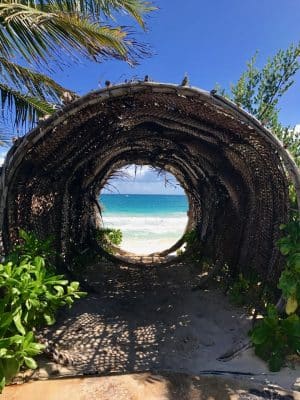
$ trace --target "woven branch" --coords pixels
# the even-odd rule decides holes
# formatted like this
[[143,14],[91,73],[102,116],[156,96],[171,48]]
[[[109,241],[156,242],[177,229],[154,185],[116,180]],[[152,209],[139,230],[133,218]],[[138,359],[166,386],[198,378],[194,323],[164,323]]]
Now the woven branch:
[[118,167],[134,163],[151,165],[173,173],[182,185],[189,197],[191,220],[206,255],[214,261],[226,263],[236,272],[252,268],[275,285],[282,269],[283,261],[275,244],[280,236],[279,225],[288,221],[288,190],[289,178],[294,183],[300,205],[300,174],[292,158],[280,141],[251,116],[226,99],[198,89],[166,84],[148,82],[120,85],[91,93],[69,104],[45,121],[15,144],[7,156],[1,175],[0,225],[4,248],[7,252],[16,239],[19,228],[35,231],[40,237],[54,236],[56,249],[68,260],[76,247],[86,248],[91,242],[93,233],[101,222],[95,200],[111,172]]

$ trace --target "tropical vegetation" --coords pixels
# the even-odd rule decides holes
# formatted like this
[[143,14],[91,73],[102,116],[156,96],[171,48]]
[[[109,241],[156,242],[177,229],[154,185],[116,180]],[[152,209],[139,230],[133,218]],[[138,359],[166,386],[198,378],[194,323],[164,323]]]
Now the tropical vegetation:
[[285,225],[280,226],[285,235],[277,243],[281,252],[286,258],[286,265],[280,276],[278,287],[282,291],[282,295],[285,300],[285,312],[281,313],[272,302],[266,303],[264,316],[256,325],[250,333],[251,340],[254,346],[256,354],[267,362],[271,371],[278,371],[285,364],[287,356],[294,354],[300,354],[300,319],[299,314],[300,306],[300,222],[298,218]]
[[102,249],[111,254],[115,253],[113,248],[114,246],[118,246],[122,243],[123,235],[121,230],[120,229],[108,228],[102,228],[97,230],[96,235],[96,239],[100,245]]
[[[299,315],[300,293],[300,221],[296,195],[294,187],[290,185],[290,207],[291,211],[289,223],[280,227],[284,234],[277,244],[280,251],[286,258],[285,267],[279,279],[278,288],[282,291],[282,296],[285,301],[285,313],[281,313],[271,301],[275,294],[270,292],[267,284],[256,276],[248,278],[242,275],[232,284],[229,290],[229,296],[236,303],[242,305],[246,302],[254,307],[258,307],[263,316],[249,334],[257,355],[268,362],[270,370],[277,371],[285,364],[287,356],[291,354],[300,354],[300,320]],[[300,132],[296,132],[292,127],[282,125],[279,120],[279,103],[281,98],[293,84],[296,75],[300,68],[300,45],[291,45],[288,49],[278,51],[261,69],[257,67],[257,54],[248,62],[246,70],[242,74],[236,84],[231,85],[231,90],[229,94],[217,87],[218,92],[228,97],[238,105],[253,115],[275,134],[289,150],[298,166],[300,167]]]
[[[150,2],[142,0],[88,0],[84,1],[62,0],[35,1],[13,0],[0,0],[0,105],[2,112],[0,119],[0,139],[6,140],[10,125],[21,126],[27,123],[34,124],[38,118],[46,114],[51,114],[61,102],[61,98],[67,90],[52,79],[47,74],[51,73],[54,67],[61,67],[62,55],[67,54],[72,63],[76,62],[81,57],[98,62],[111,58],[121,59],[133,65],[148,52],[147,47],[134,39],[130,33],[130,29],[116,24],[115,17],[122,12],[133,18],[145,30],[145,15],[155,8]],[[64,66],[67,62],[66,56],[63,60]]]
[[78,282],[70,282],[62,275],[57,275],[52,264],[53,255],[51,239],[40,241],[34,234],[20,230],[20,244],[16,245],[12,253],[7,256],[0,265],[0,392],[6,384],[10,382],[24,364],[29,369],[38,368],[34,357],[43,351],[44,346],[36,340],[35,334],[36,330],[44,325],[54,325],[56,311],[63,306],[71,306],[75,300],[80,298],[86,294],[80,291]]
[[296,75],[300,68],[300,43],[296,45],[293,44],[285,50],[279,50],[273,57],[268,59],[267,63],[260,69],[257,65],[257,61],[258,53],[255,54],[247,64],[247,68],[241,75],[236,84],[231,85],[229,93],[217,86],[218,92],[227,97],[254,116],[264,125],[272,131],[284,144],[289,150],[300,167],[300,132],[297,133],[291,126],[283,126],[279,119],[279,104],[282,97],[294,83]]

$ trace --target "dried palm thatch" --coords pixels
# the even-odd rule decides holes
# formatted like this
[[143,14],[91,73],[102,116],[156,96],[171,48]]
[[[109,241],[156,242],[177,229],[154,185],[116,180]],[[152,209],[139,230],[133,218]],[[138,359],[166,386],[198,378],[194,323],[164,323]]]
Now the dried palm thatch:
[[13,146],[8,155],[2,171],[1,182],[1,208],[0,223],[3,245],[6,251],[16,239],[18,228],[33,230],[42,237],[53,235],[57,250],[67,258],[71,256],[74,244],[84,246],[90,242],[93,230],[99,223],[99,208],[96,204],[97,195],[111,172],[127,164],[149,164],[173,173],[184,188],[190,200],[190,217],[199,237],[204,252],[215,261],[227,262],[236,272],[246,268],[254,268],[268,280],[276,282],[282,267],[282,261],[275,244],[279,236],[279,225],[287,220],[288,210],[288,181],[291,176],[299,196],[300,190],[299,172],[289,154],[278,140],[255,119],[224,98],[195,88],[148,82],[138,82],[111,87],[91,93],[73,102],[42,123]]

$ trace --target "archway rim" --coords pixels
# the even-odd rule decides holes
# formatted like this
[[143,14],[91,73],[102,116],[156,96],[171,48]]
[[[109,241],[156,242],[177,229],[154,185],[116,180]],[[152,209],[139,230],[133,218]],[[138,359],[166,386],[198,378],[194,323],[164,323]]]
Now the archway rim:
[[[53,130],[53,135],[57,125],[61,125],[62,133],[66,124],[78,113],[78,118],[64,136],[69,140],[69,135],[91,118],[97,117],[98,105],[103,104],[107,100],[112,100],[112,103],[108,103],[107,108],[112,104],[114,99],[120,99],[141,94],[141,99],[145,101],[147,95],[159,98],[159,94],[164,94],[167,99],[162,102],[168,113],[169,107],[168,100],[176,99],[179,111],[186,113],[185,104],[195,103],[195,116],[197,112],[197,102],[200,110],[207,105],[211,119],[218,116],[215,134],[222,134],[222,129],[237,135],[238,140],[243,141],[243,133],[250,138],[255,137],[267,148],[271,158],[277,159],[277,168],[284,175],[284,179],[287,183],[287,170],[290,174],[295,186],[298,198],[300,194],[300,184],[299,171],[287,150],[283,146],[281,142],[255,118],[238,107],[232,102],[213,92],[206,92],[201,89],[154,82],[137,82],[126,84],[122,84],[92,92],[67,105],[19,140],[8,154],[3,167],[1,180],[2,192],[1,201],[2,203],[0,221],[2,228],[5,215],[5,204],[12,200],[12,184],[17,179],[20,169],[28,151],[33,148],[33,155],[35,145],[47,146],[47,134]],[[80,122],[80,112],[91,107],[90,114],[85,116]],[[52,148],[45,157],[51,157]],[[187,98],[192,98],[191,102],[184,100]],[[129,111],[134,113],[134,107]],[[6,200],[8,192],[10,197]],[[59,240],[64,240],[62,235]],[[53,145],[55,151],[55,139]],[[204,124],[207,120],[203,118]],[[79,161],[78,156],[75,162]],[[156,102],[152,105],[156,107]],[[214,126],[214,120],[211,125]]]
[[[172,94],[178,96],[194,97],[198,96],[209,102],[217,108],[220,113],[227,111],[229,116],[234,117],[239,120],[241,124],[247,123],[253,129],[260,133],[268,143],[272,145],[274,149],[278,151],[287,170],[290,178],[295,188],[297,196],[299,213],[300,211],[300,171],[291,155],[280,140],[254,116],[241,108],[232,101],[218,94],[213,90],[209,92],[198,87],[177,85],[172,83],[148,82],[137,81],[137,82],[124,83],[90,92],[83,96],[71,102],[56,112],[44,121],[39,122],[39,124],[25,135],[18,139],[14,146],[9,150],[3,164],[1,174],[0,188],[2,193],[0,205],[0,226],[2,226],[3,218],[1,210],[6,197],[5,185],[10,179],[26,154],[26,146],[28,151],[33,146],[51,130],[71,116],[78,112],[83,108],[104,101],[114,98],[118,98],[143,92],[149,90],[153,93]],[[14,163],[15,165],[6,176],[6,171]]]

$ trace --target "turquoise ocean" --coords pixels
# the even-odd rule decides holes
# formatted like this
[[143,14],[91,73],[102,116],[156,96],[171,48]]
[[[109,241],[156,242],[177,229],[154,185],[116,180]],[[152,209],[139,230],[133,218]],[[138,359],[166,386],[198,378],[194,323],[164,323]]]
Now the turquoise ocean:
[[187,222],[188,201],[186,195],[153,195],[131,194],[100,194],[99,199],[103,212],[103,221],[105,227],[118,228],[122,230],[123,236],[122,248],[140,254],[146,254],[155,251],[160,251],[169,247],[173,244],[181,237],[185,230]]

